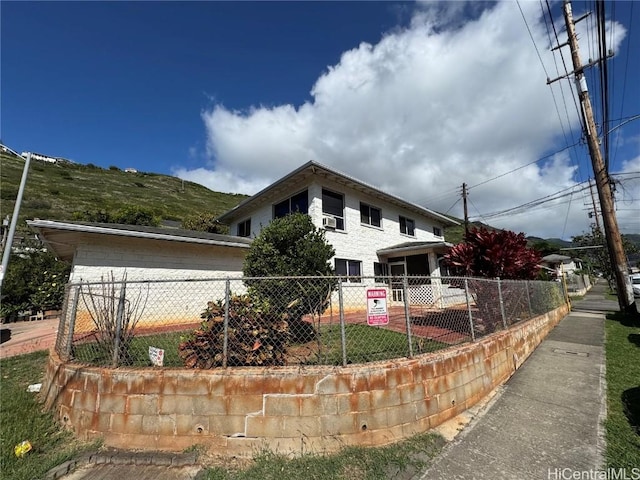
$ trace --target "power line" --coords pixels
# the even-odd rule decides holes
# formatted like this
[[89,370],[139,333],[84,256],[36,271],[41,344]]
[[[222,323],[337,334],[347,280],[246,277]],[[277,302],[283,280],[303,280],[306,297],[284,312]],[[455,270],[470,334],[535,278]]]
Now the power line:
[[467,188],[469,189],[477,187],[498,179],[522,169],[528,166],[532,165],[541,161],[552,157],[558,154],[579,144],[581,142],[577,142],[577,143],[563,147],[563,148],[543,157],[537,159],[528,163],[494,177],[469,187]]
[[[630,17],[629,25],[627,42],[628,44],[626,52],[626,57],[624,71],[624,77],[623,82],[621,102],[620,109],[620,115],[622,115],[624,109],[627,78],[628,69],[630,53],[632,42],[631,43],[633,28],[633,12],[634,2],[631,2]],[[615,165],[615,160],[619,144],[620,135],[616,135],[616,140],[611,163]]]
[[[583,182],[582,184],[578,184],[540,198],[531,201],[521,205],[503,210],[487,214],[483,214],[485,218],[494,218],[508,214],[511,214],[520,210],[527,209],[532,209],[550,202],[555,201],[568,196],[585,190],[589,188],[587,184],[586,187]],[[581,187],[576,191],[576,187]]]

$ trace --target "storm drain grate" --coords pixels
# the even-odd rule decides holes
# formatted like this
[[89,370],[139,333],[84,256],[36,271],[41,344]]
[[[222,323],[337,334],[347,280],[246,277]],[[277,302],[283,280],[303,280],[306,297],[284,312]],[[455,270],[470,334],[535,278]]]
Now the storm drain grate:
[[555,349],[554,348],[553,353],[565,354],[583,357],[587,357],[590,355],[586,352],[578,352],[560,349]]

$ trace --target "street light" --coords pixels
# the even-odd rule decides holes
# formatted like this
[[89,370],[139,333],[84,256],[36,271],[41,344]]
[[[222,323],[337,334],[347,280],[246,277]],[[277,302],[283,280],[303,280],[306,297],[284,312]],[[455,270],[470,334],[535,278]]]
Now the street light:
[[[23,171],[22,177],[14,208],[13,214],[5,247],[0,268],[0,291],[1,293],[4,278],[8,265],[12,247],[13,239],[15,232],[19,214],[22,199],[26,183],[31,157],[31,153],[28,151]],[[7,147],[2,145],[4,151],[8,151],[23,159],[23,157]]]

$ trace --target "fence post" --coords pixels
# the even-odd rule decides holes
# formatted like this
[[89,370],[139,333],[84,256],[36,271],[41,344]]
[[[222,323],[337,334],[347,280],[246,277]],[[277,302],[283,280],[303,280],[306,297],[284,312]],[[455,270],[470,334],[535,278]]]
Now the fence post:
[[123,281],[120,293],[116,321],[116,329],[114,343],[114,348],[112,360],[112,365],[114,368],[118,366],[120,353],[121,341],[121,336],[124,313],[125,304],[126,288],[126,282]]
[[225,282],[225,308],[223,330],[223,368],[226,368],[228,365],[228,330],[229,318],[230,296],[230,281],[228,277]]
[[475,334],[473,322],[472,313],[469,296],[468,283],[468,279],[466,278],[464,279],[465,293],[467,306],[469,318],[470,328],[471,335],[472,341],[475,341]]
[[410,311],[408,289],[408,281],[406,273],[403,278],[403,293],[404,307],[406,328],[406,332],[408,344],[409,358],[413,357],[413,350],[412,341],[411,326]]
[[64,356],[65,361],[67,361],[71,358],[71,354],[73,346],[73,337],[75,326],[76,317],[77,311],[77,307],[79,299],[79,291],[82,286],[77,286],[73,291],[71,298],[71,306],[70,313],[67,314],[63,320],[64,322],[68,317],[69,321],[68,326],[69,330],[67,340],[65,347]]
[[507,328],[506,317],[502,292],[500,276],[497,279],[500,307],[503,324],[503,325],[505,329]]
[[529,280],[526,280],[525,282],[527,297],[528,304],[529,316],[530,318],[533,317],[533,313],[532,309],[530,293],[530,284]]
[[338,280],[338,291],[340,319],[341,341],[342,355],[342,359],[343,367],[347,365],[346,337],[344,310],[343,299],[342,280],[340,277]]

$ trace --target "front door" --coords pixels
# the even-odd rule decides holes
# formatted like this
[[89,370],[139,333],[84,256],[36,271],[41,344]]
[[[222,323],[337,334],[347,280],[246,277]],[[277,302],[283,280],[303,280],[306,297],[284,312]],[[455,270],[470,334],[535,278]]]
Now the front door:
[[403,288],[403,279],[405,275],[406,271],[406,267],[404,262],[399,263],[392,263],[389,265],[391,278],[391,285],[392,299],[393,301],[402,302],[404,301]]

